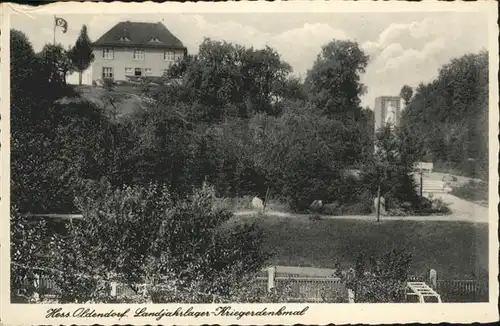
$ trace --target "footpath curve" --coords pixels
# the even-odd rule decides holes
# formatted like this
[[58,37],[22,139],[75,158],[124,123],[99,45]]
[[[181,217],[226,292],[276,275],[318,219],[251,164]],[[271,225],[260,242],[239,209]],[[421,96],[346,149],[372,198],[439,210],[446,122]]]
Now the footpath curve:
[[[380,221],[408,220],[413,221],[455,221],[475,223],[488,223],[488,208],[459,198],[452,195],[443,193],[444,194],[434,195],[435,198],[440,197],[444,202],[448,204],[453,213],[446,215],[416,216],[381,216]],[[344,219],[374,221],[376,216],[372,215],[345,215],[341,216],[321,215],[322,219],[340,220]],[[285,212],[270,210],[266,210],[264,215],[283,218],[307,218],[311,215]],[[257,214],[257,210],[240,210],[233,213],[236,216],[252,215]]]

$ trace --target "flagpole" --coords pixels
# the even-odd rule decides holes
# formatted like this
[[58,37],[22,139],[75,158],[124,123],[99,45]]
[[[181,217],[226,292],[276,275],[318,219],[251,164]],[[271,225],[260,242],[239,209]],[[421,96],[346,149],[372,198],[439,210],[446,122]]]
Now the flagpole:
[[56,17],[54,14],[54,20],[53,35],[53,44],[55,47],[56,37],[55,38],[56,31]]
[[52,82],[54,81],[56,73],[56,50],[56,15],[54,15],[54,19],[53,36],[53,42],[52,61],[52,72],[50,78]]

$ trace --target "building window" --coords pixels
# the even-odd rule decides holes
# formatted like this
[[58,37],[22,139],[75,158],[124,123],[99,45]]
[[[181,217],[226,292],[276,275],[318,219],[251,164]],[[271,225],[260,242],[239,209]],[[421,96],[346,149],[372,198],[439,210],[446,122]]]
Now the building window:
[[113,72],[113,68],[111,67],[103,67],[102,70],[102,77],[103,79],[110,78],[112,79],[114,76]]
[[125,75],[132,75],[133,71],[133,69],[128,67],[126,67],[125,70]]
[[143,50],[134,50],[133,57],[134,60],[144,60],[145,55]]
[[165,51],[164,54],[164,60],[169,61],[175,61],[176,59],[175,52],[173,51]]
[[103,49],[103,58],[106,59],[114,59],[114,50],[110,48],[105,48],[107,49]]
[[138,76],[140,76],[138,77],[142,76],[142,68],[135,68],[135,74],[133,75]]
[[152,69],[150,68],[145,68],[145,75],[151,75],[152,73]]

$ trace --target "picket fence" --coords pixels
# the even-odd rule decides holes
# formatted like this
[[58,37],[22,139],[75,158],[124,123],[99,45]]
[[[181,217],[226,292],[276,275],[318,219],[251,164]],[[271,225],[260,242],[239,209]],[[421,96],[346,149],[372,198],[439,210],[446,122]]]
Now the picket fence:
[[[329,297],[333,294],[347,297],[347,290],[345,285],[339,278],[331,277],[309,277],[290,275],[292,276],[276,276],[270,281],[269,277],[258,276],[256,279],[257,286],[264,291],[274,289],[281,292],[286,291],[289,302],[310,302],[315,303],[324,302],[325,295]],[[487,302],[489,297],[488,286],[487,282],[476,280],[438,280],[435,290],[440,294],[443,302]],[[44,289],[43,292],[51,297],[59,292],[56,283],[50,278],[46,276],[42,276],[39,283],[39,287]],[[132,295],[131,289],[125,286],[116,286],[114,295],[118,296],[127,295]],[[423,281],[420,277],[411,276],[407,281]],[[142,284],[140,292],[148,285]]]
[[474,280],[437,280],[437,286],[436,291],[441,294],[443,302],[488,302],[489,298],[489,291],[488,282],[484,281]]
[[314,277],[288,276],[276,276],[272,281],[272,285],[269,284],[269,277],[256,277],[257,283],[268,290],[274,289],[281,292],[286,292],[288,300],[293,301],[323,302],[325,297],[335,294],[347,298],[347,288],[340,278],[332,277]]
[[[299,277],[276,277],[274,280],[275,287],[273,288],[277,291],[277,295],[286,293],[287,302],[314,302],[316,303],[323,302],[325,297],[334,294],[341,296],[347,297],[347,290],[344,283],[343,284],[339,278],[321,278]],[[121,297],[134,295],[135,293],[132,289],[127,286],[118,285],[114,294],[114,296]],[[268,277],[256,277],[256,285],[260,291],[264,292],[268,290]],[[149,286],[146,284],[142,284],[136,287],[139,289],[138,293],[142,293]]]

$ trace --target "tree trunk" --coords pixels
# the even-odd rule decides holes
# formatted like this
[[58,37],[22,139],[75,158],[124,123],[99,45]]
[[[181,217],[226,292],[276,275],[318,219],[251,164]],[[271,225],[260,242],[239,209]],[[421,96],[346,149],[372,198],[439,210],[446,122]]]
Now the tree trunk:
[[269,193],[269,187],[267,187],[266,194],[264,200],[263,206],[263,210],[264,212],[267,204]]
[[82,84],[82,71],[79,71],[79,86],[83,85]]

